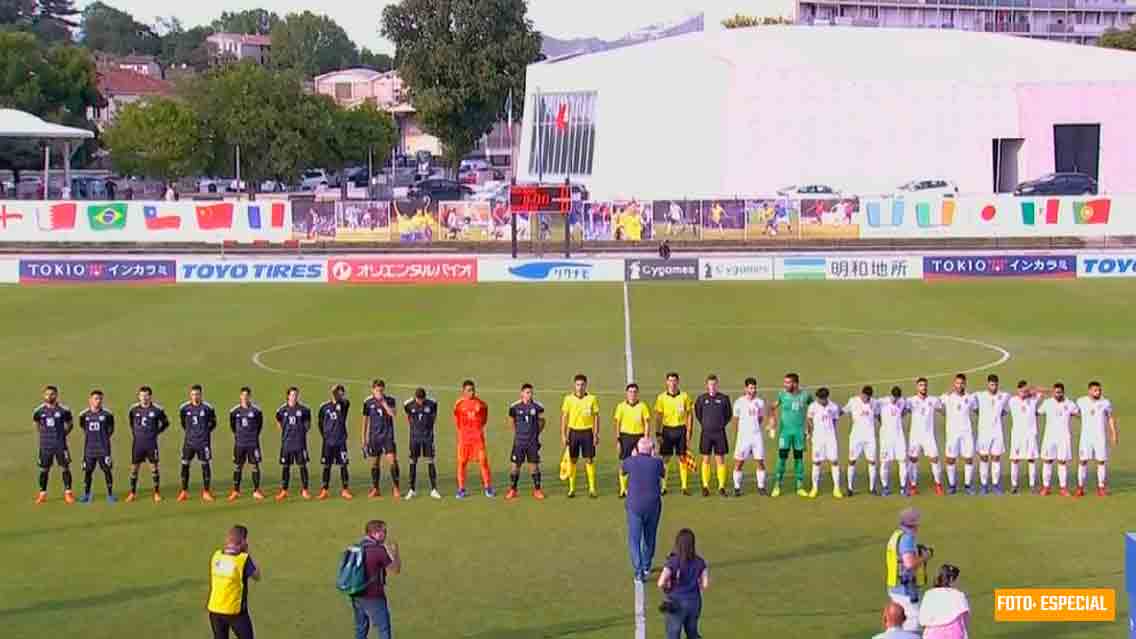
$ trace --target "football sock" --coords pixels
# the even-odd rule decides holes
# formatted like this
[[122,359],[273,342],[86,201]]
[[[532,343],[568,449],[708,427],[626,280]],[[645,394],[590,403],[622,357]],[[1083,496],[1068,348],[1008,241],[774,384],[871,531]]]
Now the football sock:
[[831,464],[831,472],[834,490],[839,488],[840,484],[839,467],[837,464]]
[[242,477],[243,472],[241,466],[235,466],[233,473],[233,491],[239,492],[241,487]]
[[991,483],[995,486],[1000,486],[1001,482],[1001,478],[1002,462],[999,460],[993,460],[991,463]]
[[393,485],[396,490],[400,489],[400,469],[398,464],[396,460],[389,468],[389,472]]
[[160,475],[159,471],[155,469],[152,473],[153,487],[155,492],[158,492],[160,485]]
[[964,481],[967,486],[972,486],[973,478],[974,466],[973,462],[966,462],[964,465]]
[[1061,488],[1066,488],[1068,481],[1068,469],[1067,464],[1063,465],[1058,465],[1058,476],[1059,484]]
[[255,464],[252,474],[252,478],[254,490],[259,490],[261,486],[261,473],[260,464]]
[[182,464],[180,472],[181,490],[186,491],[188,490],[188,486],[190,475],[190,469],[188,464]]
[[1078,464],[1077,476],[1078,486],[1082,488],[1084,487],[1087,476],[1087,464]]
[[987,486],[989,482],[989,462],[984,461],[980,461],[978,465],[979,470],[980,482],[983,487]]
[[785,467],[789,452],[788,449],[780,449],[778,452],[778,458],[775,467],[775,482],[779,485],[782,483],[785,471]]
[[[381,468],[376,466],[372,466],[371,471],[371,481],[373,489],[378,490],[381,484]],[[414,466],[412,463],[411,468],[412,483],[413,485]]]
[[433,461],[428,462],[428,475],[432,490],[437,490],[437,472],[436,467]]
[[202,475],[203,487],[205,491],[210,491],[211,487],[211,465],[207,463],[202,465]]
[[109,495],[113,494],[113,476],[111,468],[108,466],[104,465],[103,470],[107,493]]
[[870,489],[875,489],[876,485],[877,475],[877,467],[875,463],[869,463],[868,467],[869,471],[869,483]]
[[678,464],[680,479],[680,485],[682,490],[688,490],[689,479],[688,476],[689,472],[687,467],[680,458],[676,458],[676,463]]
[[1107,465],[1103,463],[1098,463],[1096,468],[1097,474],[1097,483],[1098,487],[1104,487],[1107,483]]
[[[515,491],[518,485],[520,475],[519,470],[512,470],[509,476],[511,489]],[[622,475],[621,478],[622,481]]]
[[733,473],[733,479],[734,487],[737,491],[741,489],[744,475],[743,471],[735,470]]
[[331,468],[328,464],[322,467],[321,478],[321,488],[326,491],[329,487],[331,475]]
[[952,464],[948,463],[947,467],[947,471],[948,481],[951,486],[957,486],[957,468],[956,464]]
[[72,490],[72,473],[69,467],[64,467],[64,469],[62,472],[62,478],[65,490]]
[[48,470],[42,468],[39,473],[39,481],[38,479],[39,487],[41,492],[45,492],[47,490],[48,476]]
[[[344,465],[340,465],[340,477],[343,488],[346,489],[349,487],[350,482],[349,471],[348,466]],[[394,473],[396,477],[397,477],[397,465],[396,465]],[[396,480],[397,485],[397,478]]]
[[1052,480],[1052,463],[1044,463],[1042,470],[1042,478],[1043,486],[1047,488],[1051,486]]
[[132,470],[129,475],[129,484],[131,493],[136,493],[137,489],[138,477],[138,471]]
[[759,489],[764,489],[766,486],[766,470],[763,468],[759,468],[756,472],[756,478],[757,484]]
[[84,494],[90,495],[91,490],[93,472],[93,469],[84,469]]
[[719,490],[724,490],[726,486],[727,478],[727,470],[725,466],[720,463],[717,467],[717,474],[718,486]]
[[700,472],[701,486],[706,489],[710,489],[711,473],[711,466],[709,461],[702,461],[700,468]]
[[300,473],[301,485],[304,490],[308,489],[310,484],[309,467],[305,464],[300,466]]
[[[938,462],[932,462],[931,465],[931,470],[934,481],[937,485],[942,483],[942,468]],[[952,482],[953,484],[953,477]]]
[[628,476],[620,471],[618,479],[619,481],[619,490],[621,495],[626,494],[628,486]]
[[281,482],[281,486],[282,490],[288,490],[290,481],[291,471],[291,465],[285,465],[282,469]]
[[1019,484],[1019,471],[1020,462],[1012,460],[1010,463],[1010,478],[1011,486],[1016,488]]
[[918,459],[914,460],[909,460],[908,467],[908,483],[911,485],[916,485],[918,482]]
[[[480,464],[480,468],[483,488],[488,488],[492,486],[492,476],[487,456],[483,455]],[[594,489],[594,468],[591,469],[591,474],[593,485],[592,491]]]
[[532,473],[532,479],[533,485],[535,490],[540,490],[542,486],[542,473],[538,470]]
[[1028,461],[1028,478],[1030,487],[1033,488],[1036,483],[1036,462],[1032,461]]
[[596,492],[596,472],[594,463],[589,461],[585,463],[585,468],[589,492],[592,493]]
[[409,489],[412,491],[416,490],[417,472],[417,462],[414,460],[412,460],[409,465]]
[[880,484],[883,489],[888,489],[890,482],[890,462],[881,462],[880,467]]
[[805,465],[803,459],[803,450],[793,450],[794,463],[794,474],[797,488],[803,487],[804,479]]
[[820,464],[814,464],[812,470],[812,484],[814,488],[820,487],[819,486],[820,477],[821,473],[821,469]]
[[898,463],[899,469],[899,474],[898,476],[901,489],[906,485],[905,478],[908,477],[908,464],[905,459],[901,459]]
[[847,485],[849,491],[853,491],[855,482],[856,467],[855,462],[850,462],[848,466],[847,475]]
[[670,459],[664,459],[664,473],[662,485],[662,489],[666,490],[668,486],[669,473],[670,469]]
[[577,465],[575,461],[570,461],[568,467],[569,475],[568,479],[569,487],[569,492],[571,493],[575,492],[576,486],[576,481]]

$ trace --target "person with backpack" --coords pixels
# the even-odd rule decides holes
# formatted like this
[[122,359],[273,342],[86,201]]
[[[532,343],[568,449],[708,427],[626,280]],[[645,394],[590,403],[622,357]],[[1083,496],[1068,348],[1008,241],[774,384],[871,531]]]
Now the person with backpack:
[[359,543],[348,548],[343,554],[337,580],[337,588],[350,597],[354,619],[356,639],[366,639],[371,626],[375,626],[379,639],[392,639],[392,627],[386,593],[386,579],[388,574],[396,575],[400,573],[401,561],[397,542],[389,541],[386,523],[380,520],[370,520],[365,527],[365,536]]

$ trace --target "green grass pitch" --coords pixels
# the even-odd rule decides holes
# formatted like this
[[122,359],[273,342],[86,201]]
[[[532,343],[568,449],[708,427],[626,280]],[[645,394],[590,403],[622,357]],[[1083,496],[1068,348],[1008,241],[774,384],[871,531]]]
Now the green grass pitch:
[[[0,408],[0,552],[6,565],[0,584],[0,626],[8,639],[49,636],[94,639],[141,635],[174,639],[206,636],[207,560],[230,524],[245,523],[266,579],[252,586],[251,609],[259,636],[278,638],[350,636],[349,606],[332,584],[339,550],[360,536],[365,519],[386,518],[404,553],[404,574],[390,580],[390,598],[398,636],[507,639],[628,637],[632,627],[632,585],[609,418],[625,382],[623,285],[481,285],[470,288],[234,286],[8,288],[0,302]],[[957,563],[973,609],[972,637],[1119,637],[1128,610],[1123,593],[1123,533],[1133,525],[1136,455],[1126,428],[1136,410],[1132,399],[1136,286],[1129,282],[1006,282],[643,284],[629,288],[634,371],[649,400],[660,390],[666,370],[677,369],[692,393],[709,371],[717,373],[732,396],[745,375],[757,374],[766,399],[788,369],[799,371],[806,387],[831,384],[841,403],[863,382],[875,382],[881,394],[898,379],[909,393],[915,376],[933,374],[932,391],[941,393],[955,370],[986,367],[1008,351],[1010,360],[973,373],[971,388],[979,388],[988,369],[999,373],[1008,389],[1022,376],[1044,385],[1062,379],[1078,397],[1091,377],[1101,380],[1120,420],[1121,443],[1112,456],[1112,498],[937,498],[924,493],[912,501],[925,511],[922,542],[936,547],[936,560]],[[175,503],[181,433],[177,426],[162,438],[164,503],[63,505],[57,470],[51,477],[52,502],[34,507],[36,441],[30,417],[44,383],[55,383],[77,414],[92,387],[102,387],[120,422],[140,383],[154,386],[157,400],[173,413],[191,383],[204,383],[207,399],[224,415],[244,383],[253,386],[257,402],[270,414],[293,383],[313,408],[325,399],[329,382],[345,382],[356,413],[371,377],[384,376],[400,401],[421,383],[448,409],[464,376],[476,378],[490,407],[489,448],[498,488],[506,482],[508,439],[503,413],[523,381],[533,382],[555,425],[560,401],[576,372],[589,373],[603,408],[599,500],[567,500],[556,476],[558,441],[550,432],[545,438],[547,501],[522,500],[454,499],[454,431],[448,419],[439,423],[439,469],[446,500],[258,503]],[[703,631],[707,637],[867,637],[876,632],[883,602],[883,546],[906,499],[857,497],[848,501],[756,498],[749,467],[743,499],[666,497],[658,563],[678,528],[692,526],[715,581],[705,600]],[[1110,587],[1119,589],[1120,617],[1115,624],[994,624],[992,588],[1014,586]],[[214,437],[216,493],[229,489],[231,439],[226,423]],[[272,426],[264,435],[266,488],[278,483],[277,437]],[[117,488],[125,489],[130,435],[123,425],[115,437]],[[352,473],[357,495],[365,492],[369,474],[353,449]],[[400,422],[403,481],[407,475],[405,422]],[[661,636],[661,618],[651,610],[649,636]],[[847,445],[847,421],[839,432],[842,456]],[[82,451],[81,434],[74,433],[70,449]],[[200,490],[200,470],[193,467],[193,487]]]

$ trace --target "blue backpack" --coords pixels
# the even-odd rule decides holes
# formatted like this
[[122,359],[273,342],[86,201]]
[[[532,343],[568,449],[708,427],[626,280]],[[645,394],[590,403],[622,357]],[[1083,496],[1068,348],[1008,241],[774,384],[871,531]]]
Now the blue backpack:
[[356,596],[363,593],[377,579],[378,575],[371,579],[367,579],[365,571],[364,552],[364,546],[359,544],[347,547],[344,551],[341,558],[337,574],[336,586],[339,591],[349,596]]

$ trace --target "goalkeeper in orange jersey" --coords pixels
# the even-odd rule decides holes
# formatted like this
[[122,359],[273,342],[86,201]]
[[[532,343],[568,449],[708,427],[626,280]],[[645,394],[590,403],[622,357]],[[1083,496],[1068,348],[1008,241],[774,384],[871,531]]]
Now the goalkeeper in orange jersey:
[[466,469],[469,461],[476,461],[480,466],[483,489],[486,497],[495,497],[485,444],[485,427],[488,417],[488,409],[486,403],[477,396],[474,382],[466,379],[462,385],[462,396],[456,403],[454,409],[455,425],[458,433],[457,498],[462,499],[468,496],[465,489]]

